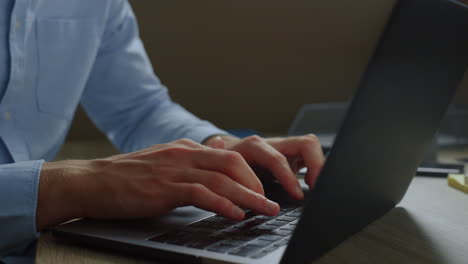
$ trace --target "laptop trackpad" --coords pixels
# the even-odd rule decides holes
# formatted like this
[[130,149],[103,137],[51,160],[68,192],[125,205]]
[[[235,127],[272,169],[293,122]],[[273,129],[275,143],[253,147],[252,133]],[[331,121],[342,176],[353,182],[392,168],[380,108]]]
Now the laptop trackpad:
[[109,238],[110,237],[114,237],[134,239],[147,239],[174,228],[180,227],[210,216],[215,214],[190,206],[175,209],[169,214],[160,218],[154,219],[130,220],[100,220],[84,219],[62,225],[55,228],[54,229],[58,231],[63,231],[69,233],[87,234],[93,236]]

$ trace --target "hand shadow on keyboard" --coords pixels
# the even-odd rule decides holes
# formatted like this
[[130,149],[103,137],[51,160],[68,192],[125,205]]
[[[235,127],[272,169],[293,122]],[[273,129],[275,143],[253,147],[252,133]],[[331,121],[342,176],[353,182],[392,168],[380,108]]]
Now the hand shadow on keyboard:
[[304,202],[310,195],[311,191],[306,187],[307,188],[302,188],[304,192],[305,196],[304,200],[298,200],[294,199],[286,192],[284,188],[278,181],[269,179],[262,179],[261,181],[263,185],[265,192],[266,197],[280,204],[302,205]]

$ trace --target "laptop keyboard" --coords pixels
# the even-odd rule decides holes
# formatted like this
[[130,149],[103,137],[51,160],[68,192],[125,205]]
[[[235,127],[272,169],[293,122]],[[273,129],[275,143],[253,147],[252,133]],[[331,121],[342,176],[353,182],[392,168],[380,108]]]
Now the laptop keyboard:
[[253,258],[260,258],[287,244],[296,226],[302,212],[302,208],[297,205],[283,205],[279,214],[275,216],[269,216],[257,215],[250,211],[246,211],[246,216],[244,220],[239,222],[235,221],[216,215],[169,232],[154,237],[148,240],[157,242],[189,247],[204,250],[220,253]]

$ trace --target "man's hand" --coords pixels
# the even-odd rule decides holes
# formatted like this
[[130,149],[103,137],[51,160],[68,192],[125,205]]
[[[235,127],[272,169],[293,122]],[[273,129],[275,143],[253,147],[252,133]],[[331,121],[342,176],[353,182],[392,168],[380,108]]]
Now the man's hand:
[[[86,161],[68,161],[45,163],[41,171],[38,204],[36,219],[38,232],[50,226],[75,218],[111,218],[116,219],[157,217],[165,214],[177,207],[192,205],[237,220],[243,219],[245,213],[239,207],[250,209],[260,214],[275,215],[279,212],[279,205],[264,198],[264,191],[260,181],[240,153],[245,153],[247,160],[253,160],[272,168],[281,180],[292,190],[294,183],[291,170],[282,163],[271,167],[263,155],[249,155],[244,152],[250,149],[250,141],[233,146],[234,151],[204,146],[189,140],[183,139],[167,144],[158,145],[136,152],[113,156],[108,158]],[[271,143],[293,155],[295,151],[272,139]],[[268,148],[262,147],[257,151],[267,152]]]
[[318,138],[314,135],[310,134],[305,136],[284,138],[270,138],[264,139],[257,136],[253,136],[241,139],[230,136],[215,136],[208,139],[203,144],[215,148],[221,148],[234,151],[239,152],[252,167],[260,167],[271,172],[274,177],[282,184],[287,192],[293,197],[297,199],[302,199],[304,195],[295,174],[302,168],[307,167],[308,171],[305,177],[306,182],[312,189],[324,163],[324,156]]

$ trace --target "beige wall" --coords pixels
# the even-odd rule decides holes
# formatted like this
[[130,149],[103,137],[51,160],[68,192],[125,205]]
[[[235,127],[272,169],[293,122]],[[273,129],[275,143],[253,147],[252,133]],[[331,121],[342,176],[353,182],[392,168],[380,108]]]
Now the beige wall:
[[[351,95],[390,13],[394,0],[369,0],[353,1],[333,0],[321,1],[299,0],[292,1],[274,0],[225,1],[221,0],[173,0],[169,1],[153,0],[132,0],[132,4],[139,20],[142,37],[157,74],[168,87],[174,99],[196,114],[224,128],[254,128],[264,132],[285,132],[301,104],[329,101],[344,101]],[[74,132],[72,136],[86,135],[86,129],[80,129],[80,135]],[[468,88],[468,77],[464,86]],[[82,123],[81,113],[78,117]]]

